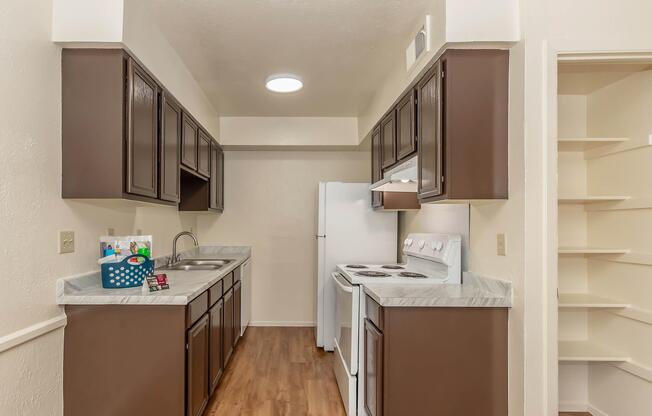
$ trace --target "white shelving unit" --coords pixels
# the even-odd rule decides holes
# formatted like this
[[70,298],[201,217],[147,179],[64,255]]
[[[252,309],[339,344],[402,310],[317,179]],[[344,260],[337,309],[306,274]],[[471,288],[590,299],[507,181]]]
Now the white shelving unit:
[[630,249],[618,248],[594,247],[559,247],[558,252],[561,255],[609,255],[626,254],[630,252]]
[[625,201],[631,198],[627,196],[587,196],[569,196],[559,197],[558,201],[561,204],[585,204],[605,202],[616,202]]
[[589,294],[585,293],[567,293],[565,294],[559,294],[558,305],[560,309],[594,308],[597,309],[621,309],[628,308],[630,305],[626,303],[615,300]]
[[592,150],[602,146],[620,144],[629,141],[629,138],[558,138],[558,151],[579,151]]
[[611,350],[605,347],[590,341],[561,341],[558,345],[559,362],[629,362],[631,358],[623,354]]

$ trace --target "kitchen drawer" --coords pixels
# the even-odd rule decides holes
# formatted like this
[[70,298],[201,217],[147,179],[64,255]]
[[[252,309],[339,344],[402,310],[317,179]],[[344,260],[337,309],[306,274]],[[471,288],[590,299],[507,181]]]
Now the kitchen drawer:
[[241,279],[241,266],[240,266],[233,270],[233,279],[234,283],[240,281]]
[[383,330],[384,319],[383,318],[383,308],[372,298],[368,295],[366,295],[366,307],[365,307],[367,319],[373,323],[378,329]]
[[235,273],[231,272],[225,276],[222,280],[223,284],[223,291],[225,292],[230,289],[233,285],[234,281],[234,274]]
[[199,296],[190,302],[187,307],[186,316],[186,327],[188,328],[192,326],[199,318],[207,312],[208,308],[208,291],[205,291]]
[[223,291],[223,281],[220,281],[215,284],[209,288],[209,302],[211,307],[222,297]]

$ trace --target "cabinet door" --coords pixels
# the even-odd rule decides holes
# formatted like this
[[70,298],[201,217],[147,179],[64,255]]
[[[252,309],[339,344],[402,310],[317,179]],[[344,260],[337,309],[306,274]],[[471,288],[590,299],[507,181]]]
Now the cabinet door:
[[381,416],[383,412],[383,335],[368,319],[365,319],[365,332],[364,336],[365,352],[365,372],[364,405],[368,416]]
[[418,102],[417,135],[419,139],[418,154],[418,198],[425,198],[442,195],[443,191],[443,150],[442,127],[441,65],[438,61],[433,68],[427,72],[418,84]]
[[[382,170],[381,166],[382,162],[382,150],[380,134],[380,127],[376,126],[372,132],[371,157],[372,157],[371,164],[372,170],[371,181],[374,183],[382,178]],[[383,192],[372,191],[372,207],[382,207],[383,203]]]
[[[132,59],[128,59],[127,64],[128,69],[126,106],[127,110],[127,157],[126,192],[132,194],[155,198],[158,196],[158,102],[159,88],[155,81],[139,66]],[[106,175],[114,175],[116,172],[105,172]]]
[[400,101],[396,108],[397,120],[397,159],[401,160],[415,153],[417,148],[416,133],[415,122],[416,124],[416,109],[415,103],[416,99],[414,90],[410,90]]
[[234,346],[239,341],[241,332],[241,314],[242,300],[241,281],[239,281],[234,284],[234,306],[233,304],[234,312],[233,320],[234,326]]
[[209,178],[210,172],[210,167],[211,145],[212,141],[206,132],[199,128],[198,139],[198,163],[197,172]]
[[180,178],[179,174],[180,150],[182,123],[182,113],[181,108],[177,102],[169,95],[164,92],[161,95],[161,129],[160,152],[160,168],[159,173],[160,177],[159,198],[163,200],[174,202],[178,202],[180,195]]
[[382,148],[382,170],[390,167],[396,163],[396,123],[395,112],[393,111],[383,119],[380,124],[380,129]]
[[224,162],[223,151],[214,141],[211,145],[211,161],[210,184],[210,197],[209,204],[210,208],[217,210],[223,210],[224,204],[223,206],[224,170]]
[[210,330],[209,349],[209,361],[210,369],[209,373],[210,387],[210,395],[214,392],[223,373],[223,325],[223,314],[224,310],[223,305],[223,301],[221,298],[209,311]]
[[181,148],[181,163],[188,168],[192,170],[197,170],[198,136],[198,126],[191,117],[184,112],[183,115],[182,143]]
[[233,333],[234,326],[233,322],[234,312],[233,314],[234,308],[233,289],[229,289],[224,295],[224,319],[223,323],[224,327],[223,347],[224,353],[224,367],[225,369],[233,351],[234,340]]
[[201,416],[207,404],[209,395],[208,396],[209,389],[208,385],[209,379],[208,375],[209,365],[209,321],[208,316],[206,313],[195,325],[188,330],[187,335],[187,381],[186,386],[187,390],[186,394],[187,398],[187,416]]

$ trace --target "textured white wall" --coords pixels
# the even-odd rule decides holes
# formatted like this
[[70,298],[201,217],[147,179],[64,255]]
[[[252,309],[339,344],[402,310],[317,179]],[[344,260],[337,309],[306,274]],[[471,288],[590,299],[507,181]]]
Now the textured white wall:
[[225,211],[221,216],[200,215],[197,220],[200,243],[213,242],[252,245],[252,321],[259,324],[293,325],[310,324],[316,322],[316,279],[317,263],[315,234],[316,230],[318,186],[319,181],[368,182],[370,174],[370,157],[368,152],[294,151],[227,151],[225,155]]
[[[60,315],[62,311],[55,303],[55,282],[57,278],[97,269],[97,239],[110,226],[119,234],[133,233],[137,229],[154,233],[156,253],[169,252],[172,236],[178,231],[195,225],[195,216],[179,214],[175,209],[167,207],[140,207],[128,202],[97,202],[65,201],[60,198],[61,180],[61,48],[51,42],[52,3],[47,1],[4,0],[0,6],[0,48],[3,65],[0,75],[0,156],[0,233],[4,241],[0,250],[0,337]],[[63,330],[59,329],[0,354],[0,415],[62,415],[62,386]],[[75,230],[76,253],[63,255],[57,254],[57,234],[59,230]]]

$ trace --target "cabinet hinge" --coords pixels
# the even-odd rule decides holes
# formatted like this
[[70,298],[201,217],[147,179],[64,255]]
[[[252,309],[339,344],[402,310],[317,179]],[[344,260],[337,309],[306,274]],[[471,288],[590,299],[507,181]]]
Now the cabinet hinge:
[[443,175],[441,178],[441,179],[442,184],[445,180],[445,178]]
[[186,350],[189,350],[189,345],[188,342],[185,346]]
[[415,105],[418,104],[418,99],[416,96],[414,99],[414,103]]
[[441,72],[441,77],[444,78],[445,76],[445,72],[443,69]]

